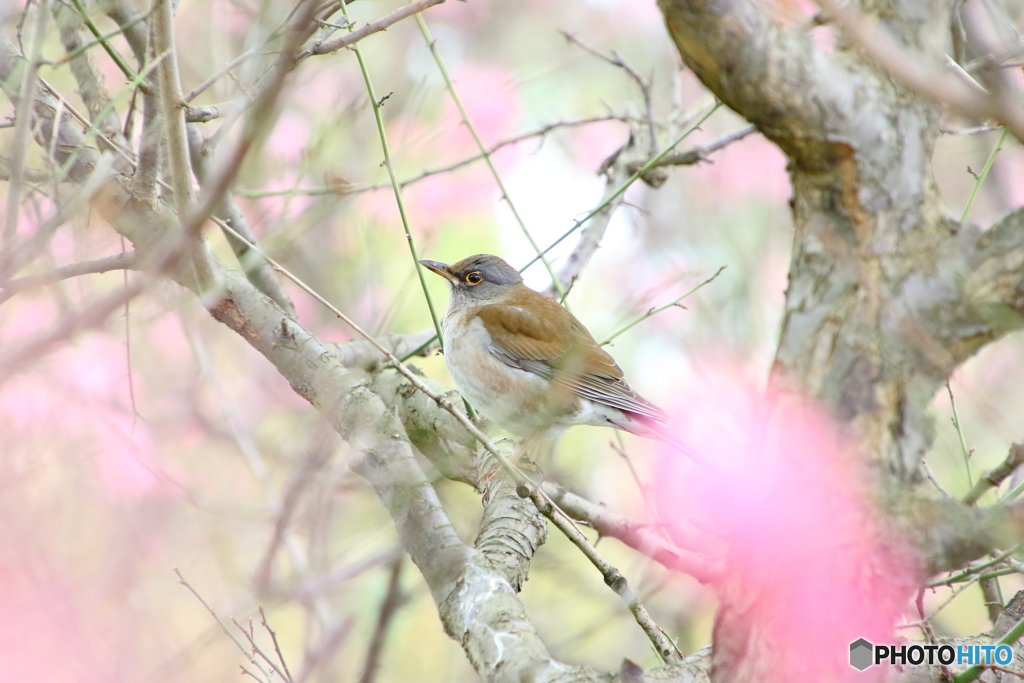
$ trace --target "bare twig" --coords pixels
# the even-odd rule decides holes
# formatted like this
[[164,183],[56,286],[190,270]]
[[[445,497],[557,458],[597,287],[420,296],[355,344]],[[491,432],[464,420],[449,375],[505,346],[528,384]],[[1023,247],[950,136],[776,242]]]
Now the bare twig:
[[[695,130],[721,106],[721,102],[716,101],[714,105],[693,125],[678,137],[659,154],[652,158],[613,191],[609,192],[600,204],[582,218],[574,221],[573,226],[541,252],[545,254],[598,214],[606,210],[624,194],[633,183],[654,167],[664,157],[671,153],[679,143]],[[572,280],[571,274],[563,270],[560,276],[564,279]],[[535,257],[523,267],[521,271],[531,266],[539,258]]]
[[115,255],[66,265],[49,272],[10,280],[0,286],[0,303],[4,302],[16,294],[29,289],[46,286],[64,280],[86,274],[96,274],[103,273],[113,270],[131,270],[135,268],[136,260],[136,254],[132,251],[127,251]]
[[954,499],[955,497],[946,490],[941,484],[931,468],[923,458],[920,463],[921,468],[925,475],[931,482],[942,496],[948,499]]
[[280,663],[284,671],[285,680],[292,681],[291,675],[284,657],[282,653],[276,637],[276,632],[270,627],[265,615],[263,607],[259,606],[258,610],[261,618],[261,624],[270,636],[276,653]]
[[661,312],[670,308],[679,306],[681,301],[716,279],[727,267],[727,265],[723,265],[710,277],[702,281],[671,302],[659,307],[653,307],[636,319],[621,328],[609,336],[606,340],[602,342],[602,346],[608,344],[616,338],[641,322]]
[[1002,463],[995,468],[983,474],[978,481],[962,501],[966,505],[974,505],[990,489],[996,488],[1022,464],[1024,464],[1024,444],[1014,443],[1010,448],[1007,456]]
[[[233,617],[231,617],[231,622],[238,630],[242,632],[248,642],[250,647],[249,651],[251,656],[255,657],[257,655],[271,667],[272,671],[286,681],[290,681],[290,676],[286,676],[284,672],[260,647],[256,641],[251,617],[249,621],[249,628],[247,629],[242,625]],[[263,623],[266,624],[262,611],[262,607],[260,607],[260,612],[264,619]],[[274,643],[276,647],[276,637]]]
[[[346,35],[328,40],[317,40],[302,48],[296,57],[296,61],[300,62],[312,56],[331,53],[354,44],[368,36],[385,30],[395,23],[440,3],[444,0],[416,0],[416,1],[376,21],[368,23]],[[251,94],[245,97],[241,103],[230,102],[200,107],[189,107],[186,111],[186,121],[200,123],[219,118],[238,109],[249,108],[266,86],[265,82],[272,71],[268,70],[251,90]]]
[[[710,154],[746,137],[756,131],[756,126],[748,125],[705,144],[695,146],[682,152],[667,154],[653,167],[693,165],[706,160]],[[640,165],[630,168],[632,173],[639,169]]]
[[950,400],[952,413],[952,423],[957,433],[963,457],[967,477],[969,485],[973,486],[970,463],[970,458],[972,451],[968,449],[960,420],[959,419],[953,392],[948,379],[945,383]]
[[[398,210],[412,262],[412,266],[416,274],[436,333],[442,347],[444,343],[440,322],[424,277],[424,268],[420,265],[415,243],[411,230],[401,190],[398,184],[381,110],[382,101],[377,98],[364,56],[358,47],[353,47],[371,104],[383,156],[383,163],[392,186],[396,206]],[[356,34],[351,28],[351,22],[346,5],[342,3],[340,8],[350,26],[348,30],[350,36]]]
[[959,129],[943,128],[939,129],[942,134],[955,136],[966,135],[968,136],[1003,130],[1003,126],[984,125],[986,126],[981,126]]
[[282,598],[294,599],[302,601],[314,598],[361,575],[365,572],[387,563],[395,561],[403,552],[402,547],[397,545],[339,567],[335,567],[325,574],[314,578],[303,579],[298,585],[280,594]]
[[669,569],[693,576],[698,581],[705,584],[714,580],[722,572],[719,564],[701,556],[670,544],[662,538],[648,530],[647,526],[620,515],[570,492],[562,486],[546,481],[543,485],[544,492],[568,514],[574,518],[585,522],[604,536],[617,539],[626,545],[653,559]]
[[244,62],[255,57],[274,53],[266,52],[258,49],[254,49],[246,52],[232,60],[219,69],[188,93],[184,97],[182,101],[187,104],[197,97],[222,77]]
[[426,24],[421,15],[417,14],[416,21],[446,85],[448,91],[459,112],[463,123],[471,135],[501,193],[502,197],[512,214],[521,231],[549,274],[552,284],[560,299],[564,300],[566,293],[560,280],[527,227],[521,215],[514,204],[505,184],[492,161],[489,153],[483,143],[459,95],[436,45],[436,40],[432,37]]
[[[252,198],[279,196],[349,195],[391,188],[390,182],[366,186],[348,186],[330,185],[282,190],[235,190],[236,195]],[[502,140],[487,149],[486,156],[492,156],[502,148],[518,144],[529,139],[546,136],[549,132],[561,128],[568,128],[612,120],[621,121],[622,117],[610,115],[561,121],[545,125],[537,129]],[[480,153],[449,165],[425,171],[418,175],[398,182],[399,187],[403,189],[417,182],[433,176],[454,171],[484,159],[485,153]]]
[[253,666],[255,666],[264,675],[264,680],[269,682],[271,679],[271,674],[260,662],[254,655],[230,630],[227,626],[199,593],[185,579],[176,565],[173,570],[177,576],[180,584],[189,590],[214,619],[221,629],[238,648]]
[[406,600],[401,591],[401,572],[404,562],[404,556],[399,556],[392,564],[388,584],[384,598],[381,604],[376,625],[367,653],[359,683],[371,683],[375,681],[386,637],[394,615]]
[[158,68],[158,87],[166,140],[165,149],[169,158],[176,213],[182,219],[188,214],[192,203],[192,176],[184,118],[180,107],[181,93],[174,39],[172,0],[159,0],[159,5],[155,10],[152,23],[154,46],[156,53],[171,52]]
[[45,41],[49,14],[49,0],[40,0],[37,4],[33,36],[26,71],[21,81],[16,108],[14,139],[11,145],[11,158],[10,178],[6,202],[6,215],[0,242],[0,261],[5,261],[13,247],[17,232],[21,200],[22,180],[22,171],[29,142],[33,109],[35,105],[37,82],[43,45]]
[[646,120],[649,131],[649,145],[648,154],[654,156],[657,152],[657,130],[654,113],[650,80],[644,78],[637,72],[614,51],[606,54],[595,48],[588,45],[568,31],[561,30],[560,33],[570,42],[587,52],[626,72],[630,78],[636,82],[644,100]]
[[324,41],[316,41],[302,50],[298,56],[299,62],[311,56],[331,53],[353,44],[372,34],[385,30],[392,25],[398,22],[443,2],[443,0],[415,0],[415,1],[373,22],[367,23],[362,27],[340,37]]

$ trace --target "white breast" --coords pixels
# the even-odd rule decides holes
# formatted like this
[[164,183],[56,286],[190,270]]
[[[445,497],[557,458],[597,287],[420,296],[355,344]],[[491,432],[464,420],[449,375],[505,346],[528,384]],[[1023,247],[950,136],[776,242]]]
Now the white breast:
[[[490,353],[491,337],[478,317],[463,310],[446,316],[443,325],[445,344],[445,360],[453,381],[464,398],[479,412],[501,428],[520,436],[527,436],[546,425],[543,416],[548,414],[543,405],[548,392],[548,383],[532,373],[507,366]],[[549,430],[548,436],[558,436],[568,425],[559,425],[553,430]],[[461,335],[452,334],[455,328],[461,329]],[[471,317],[467,324],[462,323],[467,314]]]

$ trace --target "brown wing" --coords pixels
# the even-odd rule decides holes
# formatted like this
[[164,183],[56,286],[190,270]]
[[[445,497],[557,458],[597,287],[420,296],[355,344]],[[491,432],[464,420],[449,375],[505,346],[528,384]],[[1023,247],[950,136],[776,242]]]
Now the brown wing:
[[567,310],[552,299],[523,287],[525,291],[500,303],[485,305],[475,311],[492,338],[491,354],[507,365],[539,375],[579,396],[662,422],[668,420],[663,412],[637,394],[624,380],[622,371],[611,356],[600,347],[586,328]]

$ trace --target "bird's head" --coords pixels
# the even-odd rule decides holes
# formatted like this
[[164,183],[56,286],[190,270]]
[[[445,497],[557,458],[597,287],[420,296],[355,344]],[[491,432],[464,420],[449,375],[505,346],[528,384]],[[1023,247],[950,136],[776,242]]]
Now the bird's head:
[[479,305],[494,301],[510,290],[522,284],[522,277],[514,268],[497,256],[486,254],[478,254],[464,259],[451,265],[429,260],[421,260],[420,263],[433,272],[446,279],[451,286],[451,306]]

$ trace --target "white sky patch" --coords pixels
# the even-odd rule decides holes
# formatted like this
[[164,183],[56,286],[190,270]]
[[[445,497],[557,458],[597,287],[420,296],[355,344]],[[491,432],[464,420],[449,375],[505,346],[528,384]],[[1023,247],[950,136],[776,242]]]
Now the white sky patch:
[[[598,204],[606,181],[589,169],[582,169],[568,158],[562,150],[549,139],[538,153],[524,159],[514,170],[503,174],[503,180],[519,213],[537,244],[544,249],[573,226],[573,221],[583,217]],[[536,255],[505,202],[501,202],[495,213],[499,228],[498,238],[502,257],[518,268]],[[614,215],[602,244],[604,248],[628,249],[633,236],[628,209],[620,208]],[[551,281],[539,261],[524,273],[525,284],[536,289],[544,289]],[[548,255],[556,270],[578,241],[578,234],[573,234],[552,250]]]

